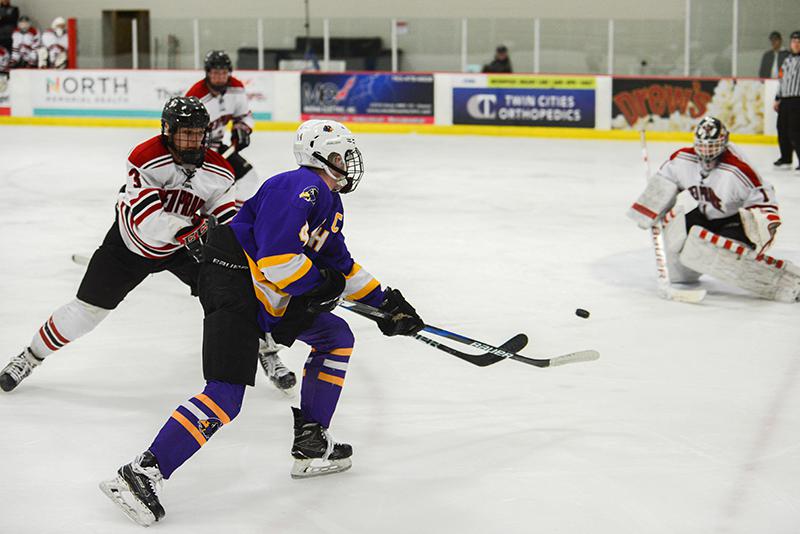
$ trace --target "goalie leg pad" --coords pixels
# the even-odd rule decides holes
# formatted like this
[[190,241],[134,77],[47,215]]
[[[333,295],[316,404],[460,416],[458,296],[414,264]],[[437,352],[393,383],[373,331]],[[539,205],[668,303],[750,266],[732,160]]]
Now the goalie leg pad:
[[663,234],[665,247],[665,253],[669,275],[670,282],[675,283],[693,283],[698,281],[702,274],[687,267],[680,262],[679,256],[687,239],[685,208],[678,206],[664,213],[663,222]]
[[752,292],[763,298],[785,302],[797,302],[800,297],[800,269],[790,262],[763,255],[758,255],[741,243],[725,238],[698,226],[694,226],[690,229],[688,238],[680,255],[680,261],[686,266],[703,273],[708,274],[730,284]]
[[644,191],[628,211],[628,217],[634,220],[638,226],[644,229],[652,227],[662,214],[670,208],[674,203],[679,191],[677,185],[668,179],[656,174],[648,182],[647,186]]

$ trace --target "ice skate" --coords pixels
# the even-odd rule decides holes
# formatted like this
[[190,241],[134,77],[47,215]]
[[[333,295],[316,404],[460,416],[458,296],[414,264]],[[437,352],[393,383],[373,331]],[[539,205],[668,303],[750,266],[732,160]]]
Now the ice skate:
[[32,370],[43,362],[43,359],[39,359],[31,352],[30,348],[25,348],[21,353],[11,359],[9,364],[4,368],[0,374],[0,387],[4,392],[9,392],[16,388],[22,380],[31,374]]
[[308,478],[342,472],[348,470],[351,466],[352,447],[348,444],[342,443],[335,443],[325,428],[318,423],[306,421],[300,409],[292,407],[294,418],[294,441],[292,449],[292,455],[295,460],[290,476],[295,479]]
[[117,472],[118,476],[112,480],[101,482],[99,486],[102,492],[107,496],[132,520],[138,524],[146,527],[162,519],[165,515],[165,511],[160,503],[157,493],[163,479],[154,455],[149,451],[145,451],[132,462],[121,467]]
[[259,360],[266,375],[277,389],[281,391],[288,396],[294,396],[294,386],[297,384],[296,375],[285,366],[278,356],[278,348],[269,335],[266,340],[261,340],[259,351]]

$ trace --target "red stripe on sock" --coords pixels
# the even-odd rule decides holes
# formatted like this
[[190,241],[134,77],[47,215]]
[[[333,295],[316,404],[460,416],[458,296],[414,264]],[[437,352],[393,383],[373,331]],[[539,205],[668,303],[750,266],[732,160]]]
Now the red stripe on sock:
[[39,334],[42,339],[47,347],[51,350],[54,351],[58,350],[58,348],[52,345],[50,341],[48,340],[46,335],[44,331],[44,327],[40,327]]
[[55,326],[55,325],[51,316],[48,321],[50,328],[56,337],[58,341],[59,341],[64,344],[66,344],[70,342],[70,341],[60,334],[60,333]]

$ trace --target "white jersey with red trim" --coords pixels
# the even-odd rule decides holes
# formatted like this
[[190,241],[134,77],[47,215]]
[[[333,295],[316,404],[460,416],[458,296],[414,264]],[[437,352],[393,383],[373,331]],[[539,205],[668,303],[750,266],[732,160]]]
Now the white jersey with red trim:
[[10,54],[4,46],[0,46],[0,73],[7,73],[9,69],[10,59]]
[[231,75],[225,92],[214,96],[210,91],[204,79],[197,82],[188,90],[185,96],[195,96],[204,104],[210,116],[209,137],[210,147],[216,150],[223,141],[225,133],[225,128],[229,122],[233,122],[234,127],[242,127],[252,132],[254,121],[243,83]]
[[66,68],[67,64],[68,36],[65,31],[59,36],[54,30],[50,29],[43,32],[41,40],[42,46],[47,50],[48,58],[48,67],[53,68]]
[[682,191],[687,190],[697,202],[699,210],[707,219],[712,220],[729,217],[737,214],[739,208],[749,208],[758,207],[777,211],[778,205],[773,186],[763,180],[734,145],[730,145],[717,160],[716,166],[704,176],[702,165],[693,147],[683,148],[677,151],[662,165],[657,174],[673,183]]
[[18,28],[12,33],[12,52],[11,61],[13,66],[24,67],[38,67],[38,55],[37,50],[40,46],[40,33],[35,27],[31,27],[24,32]]
[[159,135],[135,147],[129,155],[127,162],[127,183],[119,195],[118,208],[118,222],[120,234],[127,247],[136,254],[151,259],[163,259],[180,249],[181,245],[174,236],[178,231],[193,224],[192,218],[196,215],[203,216],[214,215],[220,223],[230,222],[236,212],[233,171],[227,161],[214,151],[207,150],[202,166],[190,173],[175,163],[173,157]]

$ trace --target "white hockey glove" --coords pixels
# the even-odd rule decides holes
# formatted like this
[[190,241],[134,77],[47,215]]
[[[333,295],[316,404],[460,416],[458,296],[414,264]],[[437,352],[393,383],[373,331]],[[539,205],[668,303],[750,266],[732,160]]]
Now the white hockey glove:
[[752,207],[748,208],[741,208],[738,210],[745,233],[749,240],[756,245],[757,254],[763,254],[773,244],[777,230],[782,223],[776,208],[770,207]]
[[634,220],[641,229],[648,229],[655,225],[660,218],[674,203],[679,191],[677,186],[671,181],[657,174],[650,179],[646,188],[636,201],[630,208],[627,213],[628,217]]

